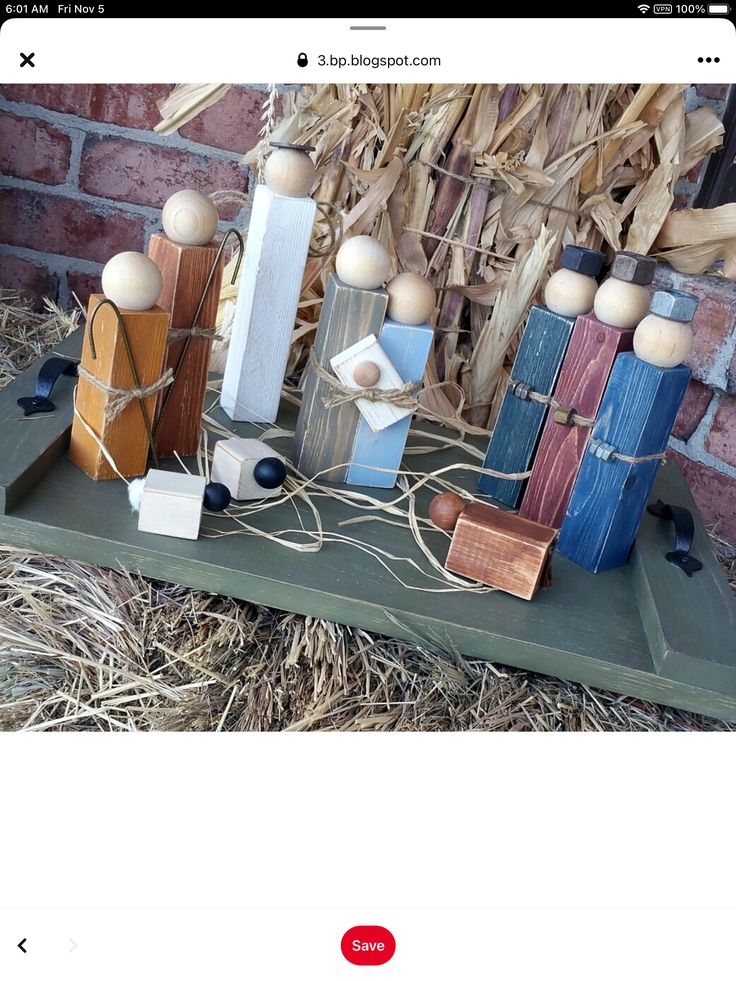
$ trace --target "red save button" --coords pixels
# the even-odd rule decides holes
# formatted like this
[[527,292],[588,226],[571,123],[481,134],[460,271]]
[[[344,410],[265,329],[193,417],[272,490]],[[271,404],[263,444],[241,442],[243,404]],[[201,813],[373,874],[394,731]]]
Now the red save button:
[[341,950],[343,955],[350,963],[360,966],[378,966],[386,963],[393,957],[396,947],[395,938],[389,930],[379,925],[360,925],[350,928],[343,936],[341,942]]

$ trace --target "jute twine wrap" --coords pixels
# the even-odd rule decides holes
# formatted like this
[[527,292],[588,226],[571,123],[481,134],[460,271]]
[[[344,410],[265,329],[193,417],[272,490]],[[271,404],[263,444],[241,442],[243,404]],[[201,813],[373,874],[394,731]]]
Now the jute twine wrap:
[[[608,455],[607,459],[617,459],[630,464],[660,460],[663,464],[667,458],[665,452],[639,456],[630,456],[615,450]],[[551,395],[545,396],[529,388],[526,398],[537,403],[547,405],[554,411],[561,410],[568,410],[567,406],[557,400]],[[586,428],[592,428],[596,420],[573,413],[570,416],[570,424]],[[519,383],[515,379],[509,378],[508,386],[510,390]]]
[[413,411],[417,406],[415,394],[419,386],[411,382],[405,383],[402,387],[395,389],[380,389],[375,387],[355,389],[346,386],[334,375],[324,369],[314,353],[314,349],[310,347],[309,358],[309,364],[320,380],[325,382],[337,394],[323,399],[323,403],[326,408],[330,408],[363,399],[373,402],[382,402],[391,404],[399,408],[405,408]]
[[178,340],[189,338],[207,338],[213,340],[218,340],[222,339],[222,335],[217,333],[215,328],[206,328],[195,326],[192,327],[176,328],[170,328],[167,335],[167,345]]
[[118,388],[108,385],[86,369],[80,364],[77,369],[78,375],[108,396],[109,400],[105,407],[104,414],[105,421],[112,422],[128,405],[137,400],[143,400],[172,384],[175,376],[169,367],[162,377],[149,385],[129,388]]

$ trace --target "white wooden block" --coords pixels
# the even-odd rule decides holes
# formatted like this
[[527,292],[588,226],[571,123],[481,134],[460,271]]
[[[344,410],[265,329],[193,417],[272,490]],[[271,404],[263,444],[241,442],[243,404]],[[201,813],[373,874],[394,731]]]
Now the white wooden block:
[[221,404],[228,416],[235,421],[272,422],[276,420],[296,317],[299,298],[316,208],[313,198],[286,197],[275,193],[265,185],[258,185],[255,191],[228,356],[222,385]]
[[234,437],[218,441],[215,446],[211,471],[212,481],[224,484],[229,490],[234,500],[251,500],[278,497],[282,491],[282,485],[272,488],[265,488],[257,483],[254,477],[254,470],[259,461],[268,458],[275,458],[283,462],[283,457],[262,441],[250,438]]
[[201,476],[151,469],[146,476],[141,497],[138,526],[138,531],[173,537],[196,540],[199,534],[206,479]]
[[[386,390],[402,388],[404,382],[374,335],[370,334],[331,359],[330,363],[338,379],[345,385],[358,391],[362,386],[354,376],[355,369],[367,363],[376,365],[380,371],[380,378],[371,386],[379,389]],[[358,399],[355,404],[363,417],[374,432],[380,432],[400,420],[412,414],[412,410],[398,407],[386,402],[374,402],[367,399]]]

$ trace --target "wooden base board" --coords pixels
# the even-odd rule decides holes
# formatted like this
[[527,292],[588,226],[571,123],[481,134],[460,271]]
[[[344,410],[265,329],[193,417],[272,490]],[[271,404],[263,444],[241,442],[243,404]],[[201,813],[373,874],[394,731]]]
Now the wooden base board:
[[[422,592],[403,588],[373,559],[349,545],[329,544],[319,553],[296,554],[261,538],[253,548],[239,536],[188,541],[139,533],[121,481],[93,482],[64,456],[71,422],[73,380],[61,378],[53,393],[57,412],[24,419],[14,400],[33,391],[38,365],[0,393],[0,501],[8,502],[0,517],[0,541],[150,576],[287,610],[349,624],[431,648],[444,649],[552,675],[615,692],[729,720],[736,720],[736,605],[697,513],[694,553],[705,565],[691,580],[666,562],[665,554],[673,548],[672,525],[646,514],[632,559],[626,566],[595,576],[557,554],[552,558],[553,586],[528,602],[498,592],[484,595]],[[350,534],[426,565],[409,532],[375,521],[352,527]],[[676,465],[663,466],[652,496],[693,509],[693,500]],[[345,533],[339,522],[355,513],[331,499],[319,498],[324,530]],[[455,450],[411,458],[429,470],[468,459]],[[265,530],[277,531],[284,520],[279,508],[270,508],[248,519]],[[450,540],[438,532],[428,537],[437,556],[444,560]],[[403,563],[399,574],[412,585],[426,586],[428,581]],[[279,424],[293,431],[295,409],[283,406]],[[60,354],[78,355],[80,339],[75,336],[60,346]],[[202,529],[222,527],[227,518],[205,514]],[[418,513],[426,513],[433,491],[419,492]],[[708,615],[694,621],[682,612],[702,608],[707,600]],[[288,457],[289,439],[274,440],[274,448]],[[245,437],[257,434],[251,425],[231,426]],[[373,490],[379,499],[393,499],[394,490]],[[308,509],[298,504],[306,525],[312,527]],[[471,474],[462,482],[470,491],[474,482]]]

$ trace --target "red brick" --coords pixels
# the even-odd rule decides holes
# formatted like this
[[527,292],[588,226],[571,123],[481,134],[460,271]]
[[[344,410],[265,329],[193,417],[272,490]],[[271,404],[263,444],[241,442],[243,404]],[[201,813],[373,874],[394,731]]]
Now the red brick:
[[736,397],[724,397],[714,415],[709,433],[705,441],[705,447],[707,451],[732,466],[736,466]]
[[680,439],[688,440],[697,428],[709,405],[713,394],[712,390],[697,380],[692,380],[685,395],[673,429],[673,435]]
[[58,284],[56,279],[45,267],[13,255],[0,255],[0,288],[14,290],[26,297],[33,300],[35,308],[41,308],[43,299],[46,295],[52,299],[56,299],[58,294]]
[[170,93],[172,86],[168,84],[144,85],[121,84],[73,85],[46,84],[42,85],[18,85],[6,84],[1,87],[2,93],[8,100],[30,103],[63,113],[68,113],[99,122],[105,122],[133,128],[150,129],[161,119],[156,102]]
[[667,455],[672,458],[680,465],[706,525],[718,538],[736,546],[736,480],[714,470],[701,463],[693,461],[674,451],[670,450]]
[[214,159],[176,149],[114,138],[96,138],[88,137],[84,146],[80,179],[80,187],[88,193],[107,198],[160,208],[171,194],[183,188],[194,188],[205,193],[223,189],[243,190],[246,184],[246,176],[236,162]]
[[100,275],[94,275],[89,273],[69,271],[67,274],[67,279],[69,291],[76,294],[85,308],[86,309],[90,294],[102,292]]
[[[259,141],[259,131],[263,125],[261,119],[263,102],[268,98],[268,92],[233,86],[221,100],[205,110],[179,130],[181,137],[203,144],[244,154]],[[280,115],[280,99],[277,105],[277,115]]]
[[722,100],[727,98],[729,89],[729,84],[702,83],[695,86],[698,93],[701,97],[716,100]]
[[48,184],[60,184],[64,182],[69,168],[71,141],[67,135],[55,127],[44,122],[2,113],[0,117],[0,173]]
[[73,256],[103,263],[119,251],[143,249],[145,227],[143,218],[131,216],[112,208],[97,209],[83,202],[33,191],[0,188],[0,241],[13,245],[26,247],[62,255]]
[[[694,338],[693,350],[687,362],[692,369],[694,377],[714,387],[725,388],[730,384],[725,369],[715,364],[718,354],[733,332],[736,324],[736,283],[724,278],[709,276],[695,276],[680,274],[664,263],[660,263],[654,282],[654,288],[673,288],[691,292],[698,296],[700,302],[693,322]],[[736,375],[731,382],[736,386]],[[726,389],[736,392],[736,387]]]

